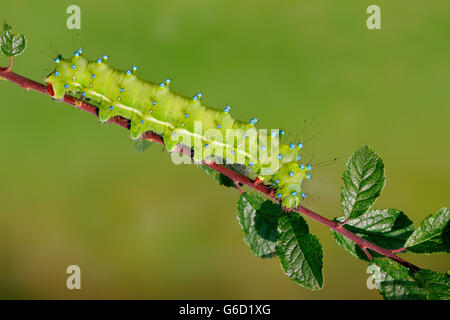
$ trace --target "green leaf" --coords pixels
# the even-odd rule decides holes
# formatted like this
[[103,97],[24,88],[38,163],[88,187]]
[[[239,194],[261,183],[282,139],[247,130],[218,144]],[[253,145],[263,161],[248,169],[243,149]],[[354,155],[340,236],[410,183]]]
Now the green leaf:
[[229,178],[221,173],[216,171],[205,165],[201,165],[201,167],[205,172],[216,180],[219,184],[227,187],[231,187],[236,188],[236,187],[233,181]]
[[390,260],[379,258],[375,258],[369,266],[369,272],[371,272],[373,276],[378,289],[383,297],[383,299],[390,300],[425,300],[427,296],[426,291],[422,289],[420,285],[416,282],[412,273],[408,268],[404,267],[396,262]]
[[415,275],[416,280],[427,293],[427,298],[430,300],[450,300],[450,277],[447,275],[439,272],[423,269],[418,271]]
[[369,270],[373,275],[377,286],[384,299],[405,299],[414,300],[418,299],[441,300],[450,300],[450,277],[442,273],[426,269],[422,269],[415,273],[412,272],[407,268],[391,260],[376,258],[369,266]]
[[[402,248],[406,240],[414,230],[414,226],[412,225],[412,221],[408,219],[406,215],[400,211],[395,209],[387,209],[383,210],[370,210],[356,218],[348,220],[344,227],[348,230],[363,238],[380,246],[390,249],[395,249]],[[340,246],[353,255],[365,261],[369,261],[367,256],[358,245],[351,240],[332,230],[331,231],[332,235]],[[373,257],[382,257],[377,252],[371,252]],[[334,220],[338,222],[343,222],[345,218],[341,217]]]
[[384,170],[384,164],[379,156],[367,146],[363,146],[356,151],[348,161],[346,165],[342,176],[344,183],[341,194],[341,205],[345,218],[355,218],[365,213],[370,206],[372,206],[377,197],[379,196],[384,186],[385,181]]
[[410,251],[418,253],[450,252],[450,209],[446,208],[442,208],[437,212],[426,217],[412,235],[408,239],[405,245]]
[[278,230],[280,234],[276,246],[276,250],[277,254],[280,258],[281,266],[286,275],[299,284],[310,289],[316,290],[321,288],[323,284],[323,274],[322,276],[323,258],[322,247],[318,239],[314,235],[309,234],[308,227],[304,219],[300,215],[294,214],[293,215],[285,216],[279,219],[279,225]]
[[24,52],[27,42],[25,36],[22,34],[17,35],[13,34],[10,26],[4,23],[2,32],[0,35],[0,49],[3,54],[9,57],[17,56]]
[[[347,221],[346,225],[354,227],[368,232],[372,232],[383,233],[391,231],[395,223],[400,215],[403,214],[400,210],[394,209],[385,209],[383,210],[370,210],[358,217]],[[341,217],[340,221],[342,222],[345,220]]]
[[143,152],[147,150],[152,144],[152,142],[148,141],[149,140],[142,138],[138,138],[140,139],[133,140],[133,144],[135,149],[140,152]]
[[238,215],[237,217],[244,233],[244,240],[254,255],[263,258],[269,258],[275,256],[275,245],[278,234],[277,227],[279,218],[285,214],[281,209],[281,207],[269,200],[265,200],[258,195],[245,193],[240,196],[238,203]]

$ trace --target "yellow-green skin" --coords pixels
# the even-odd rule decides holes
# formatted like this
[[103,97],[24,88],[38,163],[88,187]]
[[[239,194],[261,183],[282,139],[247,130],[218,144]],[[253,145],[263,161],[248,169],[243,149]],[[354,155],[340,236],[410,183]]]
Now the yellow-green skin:
[[[198,96],[187,98],[170,91],[168,82],[156,84],[145,81],[139,78],[130,70],[124,71],[117,70],[105,63],[105,59],[99,59],[95,61],[87,61],[78,50],[71,59],[56,58],[56,70],[46,78],[45,82],[52,85],[55,99],[62,99],[65,93],[81,94],[99,107],[99,118],[102,123],[114,116],[119,116],[131,120],[130,134],[133,139],[138,139],[145,131],[150,131],[162,136],[169,152],[173,151],[176,145],[183,142],[173,138],[177,136],[186,136],[190,138],[200,140],[199,144],[192,143],[187,146],[193,148],[193,160],[198,162],[206,158],[217,157],[224,159],[228,162],[239,153],[245,153],[245,164],[264,184],[273,186],[276,195],[281,201],[283,206],[287,208],[293,208],[298,206],[305,195],[302,192],[302,182],[310,177],[309,171],[311,167],[298,162],[301,144],[279,145],[279,169],[275,172],[270,172],[263,163],[261,155],[258,160],[250,155],[247,142],[245,150],[236,145],[224,145],[222,152],[216,151],[216,143],[214,137],[199,136],[194,134],[194,121],[202,121],[202,131],[213,128],[219,130],[225,139],[227,129],[241,129],[245,133],[255,125],[235,120],[231,117],[228,110],[220,111],[202,105]],[[237,142],[241,138],[255,142],[258,137],[248,136],[237,135]],[[270,152],[272,147],[270,143],[265,145]]]

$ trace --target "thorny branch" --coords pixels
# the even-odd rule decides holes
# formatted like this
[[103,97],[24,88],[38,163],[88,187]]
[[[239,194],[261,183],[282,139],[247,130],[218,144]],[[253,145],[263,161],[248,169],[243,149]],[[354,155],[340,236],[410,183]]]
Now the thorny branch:
[[[372,258],[367,248],[395,261],[415,272],[421,269],[394,254],[403,250],[392,250],[381,247],[360,237],[343,227],[344,224],[332,221],[300,205],[294,211],[304,215],[318,222],[332,230],[348,238],[360,246],[370,259]],[[203,164],[223,174],[231,179],[242,193],[240,184],[245,185],[268,196],[275,201],[279,202],[275,197],[270,187],[264,185],[232,170],[224,165],[205,160],[204,159]],[[8,67],[4,68],[0,67],[0,77],[15,83],[29,91],[30,89],[52,97],[53,88],[19,75],[11,71],[12,61],[12,57]],[[62,101],[84,111],[98,117],[98,109],[93,105],[68,95],[65,95]],[[149,141],[164,145],[162,137],[152,132],[148,131],[141,136]],[[129,121],[119,116],[115,116],[108,121],[108,123],[113,123],[123,127],[129,130]],[[186,155],[191,156],[191,149],[183,146],[179,146],[178,151]]]

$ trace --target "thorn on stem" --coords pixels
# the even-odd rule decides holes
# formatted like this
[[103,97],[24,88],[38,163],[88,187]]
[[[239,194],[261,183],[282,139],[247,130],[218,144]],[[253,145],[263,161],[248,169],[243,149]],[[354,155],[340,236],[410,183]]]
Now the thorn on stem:
[[274,188],[272,189],[271,189],[269,194],[271,198],[274,198],[276,193],[276,189]]
[[340,228],[341,228],[348,223],[349,219],[346,219],[346,220],[342,222],[337,224],[337,227]]

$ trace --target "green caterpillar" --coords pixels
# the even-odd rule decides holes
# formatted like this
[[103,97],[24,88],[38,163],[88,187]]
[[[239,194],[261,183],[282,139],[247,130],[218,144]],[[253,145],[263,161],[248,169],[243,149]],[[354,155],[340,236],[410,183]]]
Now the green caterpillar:
[[[258,120],[254,118],[247,123],[233,119],[230,114],[230,106],[226,106],[223,111],[207,107],[200,102],[201,94],[199,93],[189,98],[170,92],[170,78],[158,84],[146,82],[135,75],[136,67],[125,71],[116,70],[106,63],[107,55],[92,62],[82,56],[82,50],[78,49],[71,59],[63,59],[60,55],[55,59],[56,69],[45,80],[54,99],[61,99],[67,93],[89,100],[98,106],[98,114],[100,122],[105,122],[112,117],[119,116],[130,120],[130,137],[137,140],[146,130],[161,135],[169,152],[173,152],[177,144],[182,144],[192,149],[194,161],[198,162],[206,159],[223,160],[226,164],[237,163],[245,167],[248,176],[257,177],[258,181],[271,186],[284,207],[289,208],[297,207],[306,195],[302,191],[303,180],[310,179],[311,166],[301,163],[300,151],[303,147],[302,143],[278,144],[278,138],[285,133],[281,130],[271,130],[271,140],[267,142],[267,135],[256,132],[255,125]],[[198,123],[206,132],[198,131]],[[227,142],[223,143],[223,136],[227,136]]]

